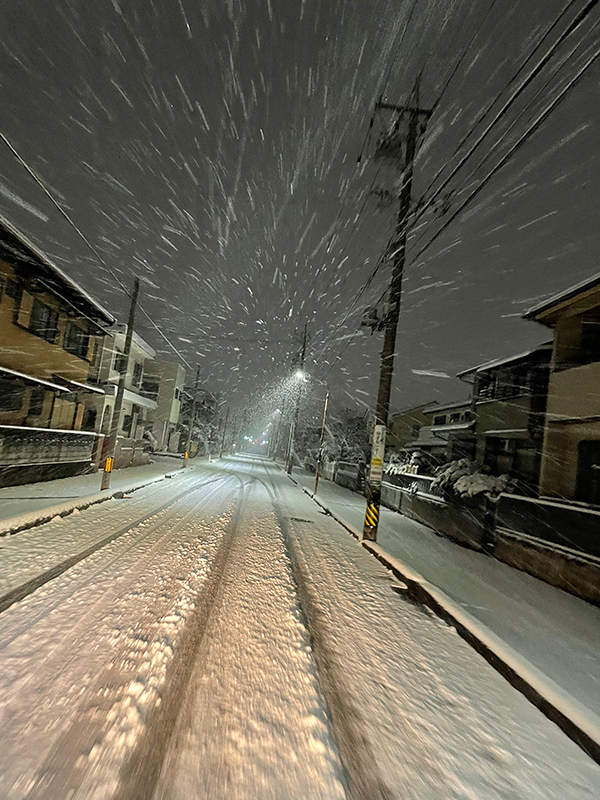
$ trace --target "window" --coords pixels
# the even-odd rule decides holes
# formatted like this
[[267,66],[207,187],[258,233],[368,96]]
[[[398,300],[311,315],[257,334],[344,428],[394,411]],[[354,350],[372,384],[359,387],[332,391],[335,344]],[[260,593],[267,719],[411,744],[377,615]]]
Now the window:
[[579,357],[580,364],[585,364],[600,361],[600,323],[594,322],[588,322],[584,321],[582,324],[581,343],[581,347]]
[[43,386],[37,386],[33,388],[30,398],[29,407],[29,415],[34,416],[39,416],[42,414],[45,395],[45,390]]
[[491,374],[482,374],[478,380],[477,395],[482,398],[492,398],[494,394],[494,380]]
[[120,374],[126,371],[127,365],[127,361],[123,353],[116,347],[115,352],[113,367],[116,371]]
[[451,424],[453,424],[460,423],[461,419],[461,414],[459,413],[452,413],[449,420]]
[[132,382],[133,386],[139,387],[141,382],[143,370],[143,365],[138,362],[134,362],[134,368]]
[[20,288],[19,284],[15,281],[8,279],[5,286],[5,291],[7,296],[14,300],[18,300],[20,297]]
[[51,343],[55,342],[58,332],[58,320],[59,316],[57,311],[41,302],[37,298],[34,299],[29,322],[29,331]]
[[446,416],[444,415],[441,415],[434,417],[433,422],[434,425],[442,425],[446,424]]
[[414,425],[412,426],[411,435],[413,439],[416,439],[419,435],[421,425]]
[[159,384],[156,380],[152,380],[144,379],[142,387],[143,389],[143,394],[148,398],[156,400],[158,396],[159,390]]
[[0,378],[0,412],[20,411],[22,407],[24,395],[24,385],[18,381],[2,378]]
[[87,332],[80,327],[69,321],[66,330],[63,344],[63,348],[68,352],[85,360],[87,355],[89,344],[89,336]]

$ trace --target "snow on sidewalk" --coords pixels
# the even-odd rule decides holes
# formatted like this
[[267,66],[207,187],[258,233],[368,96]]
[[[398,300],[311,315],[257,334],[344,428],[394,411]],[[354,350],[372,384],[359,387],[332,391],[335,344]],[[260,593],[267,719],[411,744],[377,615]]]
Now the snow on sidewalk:
[[600,768],[489,665],[455,631],[426,608],[402,597],[401,585],[344,530],[290,483],[281,486],[282,505],[289,515],[291,535],[312,596],[312,616],[325,643],[329,669],[335,672],[338,693],[346,696],[346,705],[358,718],[359,727],[371,747],[372,763],[389,789],[388,797],[406,800],[440,800],[446,798],[504,800],[508,798],[590,800],[600,795]]
[[[8,521],[12,518],[60,505],[73,505],[88,497],[100,493],[101,473],[89,474],[0,488],[0,528],[7,527]],[[153,462],[147,465],[117,470],[112,474],[110,491],[127,491],[180,469],[182,463],[174,458],[155,456]]]
[[[466,549],[435,533],[429,528],[382,506],[378,538],[378,543],[384,550],[448,595],[454,602],[530,663],[565,693],[590,711],[596,721],[600,718],[600,609],[538,579],[488,556]],[[364,521],[365,501],[362,496],[323,479],[319,484],[317,499],[360,532]],[[304,487],[312,492],[315,477],[295,470],[293,477]]]
[[201,481],[215,479],[219,475],[205,463],[177,473],[174,477],[143,488],[134,493],[127,499],[111,499],[80,512],[76,511],[67,517],[59,517],[49,522],[0,539],[0,599],[21,586],[99,542],[114,532],[125,530],[169,502],[175,497]]

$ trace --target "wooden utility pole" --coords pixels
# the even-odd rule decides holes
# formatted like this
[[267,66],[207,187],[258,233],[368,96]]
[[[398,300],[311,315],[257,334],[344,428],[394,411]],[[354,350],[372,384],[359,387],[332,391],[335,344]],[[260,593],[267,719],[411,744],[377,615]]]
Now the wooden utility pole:
[[[419,135],[424,132],[425,125],[432,112],[419,108],[419,79],[417,79],[409,104],[398,106],[381,102],[377,103],[376,110],[392,111],[396,117],[391,132],[380,141],[380,151],[384,157],[400,159],[403,173],[393,251],[392,273],[388,298],[388,312],[385,319],[384,340],[381,356],[380,375],[376,409],[376,421],[373,437],[373,445],[367,492],[367,506],[363,530],[363,539],[376,541],[380,509],[385,441],[389,410],[394,364],[397,330],[401,304],[402,285],[405,261],[408,221],[411,206],[413,171]],[[407,133],[401,132],[404,126]]]
[[136,277],[133,287],[123,354],[117,361],[119,374],[119,381],[112,415],[107,452],[101,483],[101,490],[108,490],[110,486],[111,476],[113,468],[117,441],[121,418],[126,379],[129,365],[137,302],[139,293],[140,281]]

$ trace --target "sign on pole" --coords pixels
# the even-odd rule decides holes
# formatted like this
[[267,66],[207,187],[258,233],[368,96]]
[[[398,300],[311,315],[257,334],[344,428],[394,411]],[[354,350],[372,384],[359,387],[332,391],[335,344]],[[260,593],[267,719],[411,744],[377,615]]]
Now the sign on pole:
[[386,425],[375,425],[373,435],[373,441],[369,480],[372,483],[381,483],[383,476],[383,468],[385,451]]

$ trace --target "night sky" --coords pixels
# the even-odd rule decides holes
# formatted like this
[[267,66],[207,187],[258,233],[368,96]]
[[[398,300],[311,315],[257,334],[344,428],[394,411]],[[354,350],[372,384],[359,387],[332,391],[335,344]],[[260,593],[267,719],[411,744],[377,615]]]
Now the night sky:
[[[502,113],[519,69],[534,52],[529,71],[588,0],[463,0],[101,0],[3,0],[0,59],[2,131],[44,181],[111,268],[129,286],[137,273],[153,281],[143,286],[143,306],[191,365],[201,362],[203,384],[223,393],[232,406],[245,407],[268,395],[287,377],[303,323],[309,322],[308,374],[331,385],[337,405],[373,405],[382,335],[359,332],[362,309],[382,295],[390,270],[382,268],[357,303],[356,298],[394,230],[394,208],[379,209],[370,190],[398,188],[398,171],[373,159],[373,142],[364,142],[374,103],[380,92],[389,102],[405,102],[421,73],[420,105],[434,110],[415,165],[415,202],[441,182],[498,113],[501,118],[412,229],[398,342],[393,410],[427,400],[465,397],[467,388],[455,380],[418,374],[429,371],[451,374],[486,360],[519,352],[549,338],[548,331],[519,317],[533,303],[599,271],[600,119],[600,59],[595,61],[543,122],[426,251],[417,254],[600,48],[600,7],[596,7],[554,53],[518,100]],[[0,211],[109,309],[124,319],[128,298],[10,152],[0,143]],[[143,317],[138,330],[167,359],[175,356]],[[536,52],[535,46],[566,8],[566,14]]]

